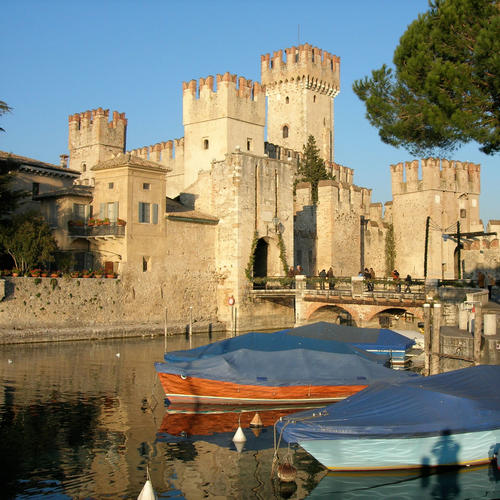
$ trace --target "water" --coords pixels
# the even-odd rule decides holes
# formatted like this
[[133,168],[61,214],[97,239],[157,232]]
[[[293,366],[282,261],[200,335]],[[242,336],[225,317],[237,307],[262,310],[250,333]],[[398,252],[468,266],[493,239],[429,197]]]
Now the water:
[[[164,348],[164,338],[139,338],[119,340],[0,346],[0,376],[2,383],[0,402],[0,498],[136,498],[143,486],[148,467],[155,490],[160,498],[226,498],[230,499],[315,498],[500,498],[500,472],[493,466],[425,475],[392,474],[388,475],[328,474],[319,463],[299,448],[281,448],[280,457],[292,460],[297,470],[296,482],[285,484],[270,479],[273,453],[273,427],[252,430],[247,426],[254,413],[192,414],[182,407],[165,409],[153,365],[153,361],[161,361]],[[232,439],[239,422],[247,439],[241,452],[237,451]],[[183,336],[169,338],[168,350],[188,348],[190,343]],[[219,339],[205,334],[193,336],[192,348]],[[265,426],[274,421],[278,414],[261,413]],[[145,402],[158,405],[152,411]]]

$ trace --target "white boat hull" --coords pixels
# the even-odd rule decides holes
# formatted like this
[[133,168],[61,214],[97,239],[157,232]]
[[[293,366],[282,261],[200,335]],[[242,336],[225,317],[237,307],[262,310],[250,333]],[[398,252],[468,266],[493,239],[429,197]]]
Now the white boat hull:
[[486,431],[455,434],[447,434],[435,436],[392,438],[365,438],[302,440],[298,443],[328,469],[342,471],[404,469],[427,467],[471,465],[485,463],[491,461],[500,446],[500,429]]

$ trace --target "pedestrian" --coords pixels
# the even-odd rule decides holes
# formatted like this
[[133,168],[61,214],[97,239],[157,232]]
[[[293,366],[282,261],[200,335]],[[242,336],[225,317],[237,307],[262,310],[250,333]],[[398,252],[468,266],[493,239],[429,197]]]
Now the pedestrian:
[[303,270],[301,265],[297,265],[296,270],[296,275],[303,275]]
[[488,299],[491,300],[492,296],[492,289],[493,287],[496,283],[496,281],[494,277],[487,274],[486,277],[486,282],[488,290]]
[[399,272],[395,269],[394,269],[391,274],[391,275],[396,286],[396,290],[397,292],[401,292],[401,288],[400,277]]
[[369,268],[370,276],[370,277],[372,281],[372,291],[374,290],[375,280],[376,279],[375,272],[372,267]]
[[371,280],[371,276],[370,272],[368,268],[365,268],[363,274],[363,276],[366,281],[367,289],[368,291],[372,291],[373,290]]
[[325,269],[322,269],[319,274],[320,280],[320,289],[323,290],[325,289],[325,282],[327,277],[327,273]]
[[483,272],[481,271],[479,271],[477,276],[478,286],[480,288],[485,288],[485,276]]
[[327,276],[329,285],[329,289],[332,290],[334,289],[335,285],[333,269],[334,268],[330,267],[327,273]]
[[403,293],[411,293],[411,288],[410,288],[412,284],[412,279],[410,274],[407,274],[406,278],[405,279],[405,292]]

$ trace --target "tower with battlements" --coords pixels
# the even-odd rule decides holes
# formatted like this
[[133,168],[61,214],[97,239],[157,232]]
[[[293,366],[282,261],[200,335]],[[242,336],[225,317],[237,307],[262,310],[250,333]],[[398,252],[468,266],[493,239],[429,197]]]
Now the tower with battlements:
[[424,266],[426,230],[426,219],[430,217],[427,248],[427,276],[433,278],[453,279],[458,277],[458,266],[461,266],[461,275],[463,275],[463,263],[457,261],[460,255],[455,235],[458,227],[462,234],[484,230],[479,216],[480,166],[472,163],[433,158],[425,159],[391,165],[391,174],[393,201],[392,212],[396,249],[396,265],[401,275],[424,276]]
[[334,99],[340,88],[340,58],[308,44],[285,49],[285,53],[281,50],[261,56],[261,82],[265,86],[268,103],[268,115],[267,132],[268,142],[301,152],[309,135],[314,135],[323,160],[334,162]]
[[209,169],[212,160],[220,161],[224,159],[226,154],[238,149],[255,155],[264,156],[265,97],[260,84],[226,72],[224,75],[210,76],[201,79],[183,83],[183,122],[185,135],[184,140],[184,186],[188,186],[196,180],[200,171]]
[[70,168],[81,172],[80,183],[88,185],[92,184],[93,175],[90,169],[95,165],[125,151],[127,120],[124,113],[113,111],[112,120],[109,121],[109,109],[96,108],[97,109],[75,114],[69,116],[69,129],[68,146],[70,154]]

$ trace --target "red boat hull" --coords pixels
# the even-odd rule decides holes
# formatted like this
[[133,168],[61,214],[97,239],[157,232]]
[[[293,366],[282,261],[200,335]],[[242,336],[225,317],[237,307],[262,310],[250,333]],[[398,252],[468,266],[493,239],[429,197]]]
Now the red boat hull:
[[159,373],[158,375],[166,396],[171,403],[210,404],[267,405],[285,404],[294,405],[307,403],[321,405],[341,400],[364,389],[367,385],[348,385],[320,386],[310,385],[288,386],[243,385],[234,383],[191,377],[186,377],[165,373]]

